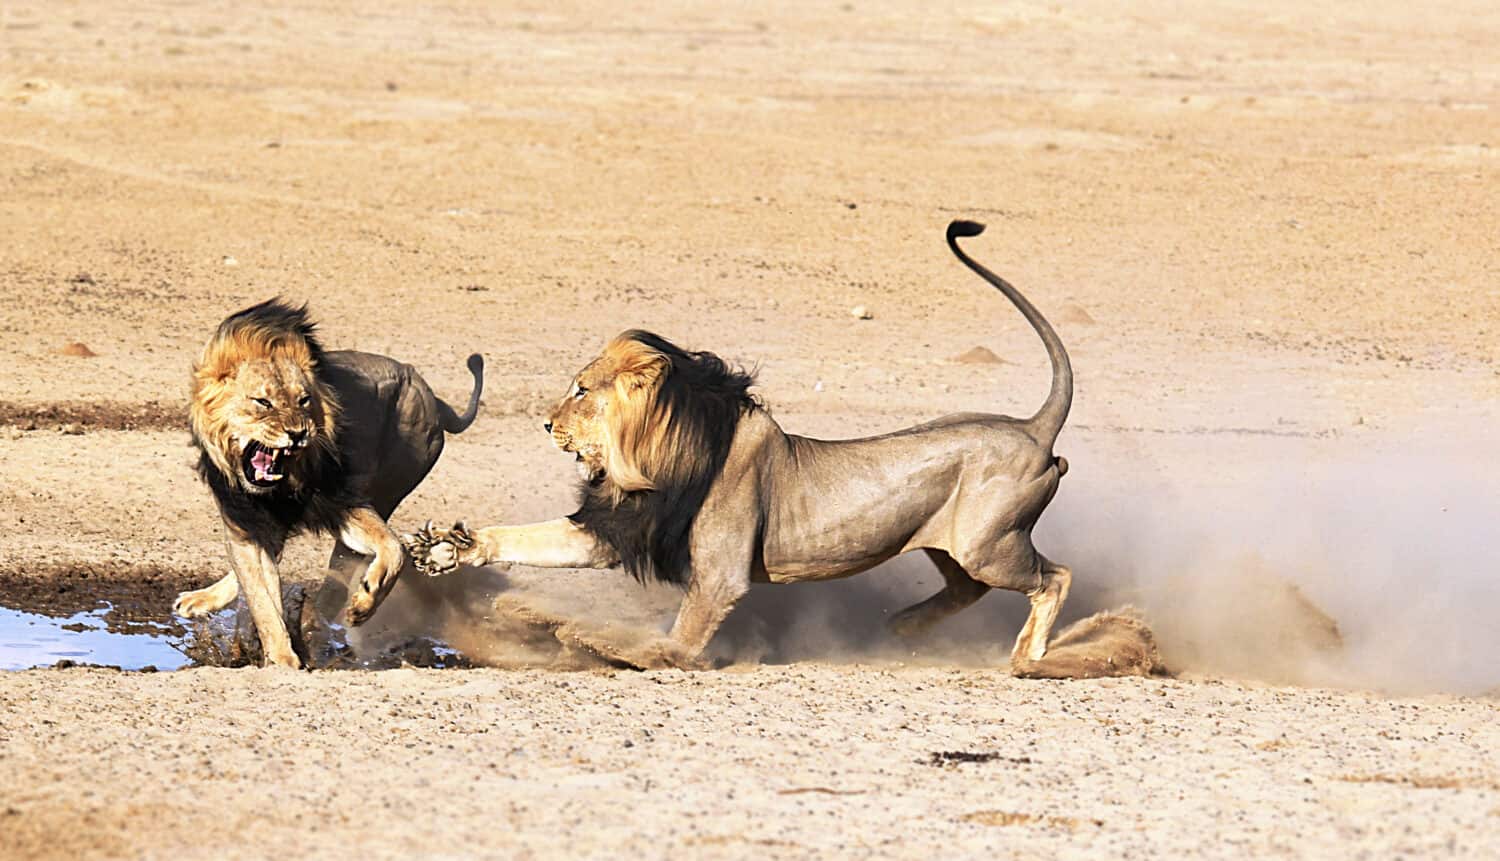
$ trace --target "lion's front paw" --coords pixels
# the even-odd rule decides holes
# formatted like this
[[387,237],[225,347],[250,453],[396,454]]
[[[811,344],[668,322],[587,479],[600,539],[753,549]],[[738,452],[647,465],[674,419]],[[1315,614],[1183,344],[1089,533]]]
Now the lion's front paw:
[[676,669],[696,671],[708,669],[710,665],[699,655],[693,654],[681,644],[670,638],[661,638],[649,646],[644,653],[642,663],[646,669]]
[[223,609],[233,602],[236,594],[236,589],[218,589],[212,586],[202,589],[183,592],[178,595],[173,605],[173,613],[179,616],[189,618],[203,618]]
[[346,620],[350,626],[357,627],[362,625],[372,617],[377,607],[377,603],[374,596],[362,588],[357,590],[350,598],[346,613]]
[[473,534],[461,521],[448,530],[434,528],[429,520],[419,531],[400,535],[400,540],[417,569],[428,576],[435,576],[450,573],[462,564],[468,564],[471,560],[475,539]]

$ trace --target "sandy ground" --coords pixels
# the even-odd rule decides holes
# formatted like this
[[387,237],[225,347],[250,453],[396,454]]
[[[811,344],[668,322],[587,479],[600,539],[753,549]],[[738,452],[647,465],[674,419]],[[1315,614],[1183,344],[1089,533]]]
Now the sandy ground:
[[[924,645],[890,644],[878,620],[935,587],[935,573],[906,560],[859,581],[755,592],[715,645],[729,669],[701,674],[512,670],[280,673],[206,668],[158,675],[47,669],[0,676],[0,856],[243,856],[348,850],[365,855],[900,855],[1134,857],[1165,855],[1500,855],[1499,717],[1493,527],[1500,476],[1491,456],[1500,404],[1500,160],[1500,11],[1485,3],[1186,5],[1068,4],[829,3],[791,12],[726,4],[490,5],[7,3],[0,15],[0,577],[45,585],[62,576],[204,584],[224,568],[222,543],[181,426],[188,361],[222,315],[273,293],[310,301],[331,346],[381,351],[414,363],[451,400],[468,391],[462,356],[481,349],[491,362],[483,414],[396,517],[515,521],[565,513],[574,470],[537,426],[573,371],[616,330],[639,325],[759,367],[763,395],[788,430],[831,436],[881,431],[963,408],[1028,414],[1046,391],[1045,357],[1022,321],[947,256],[941,229],[956,216],[988,222],[972,253],[1019,284],[1056,323],[1078,369],[1078,401],[1059,448],[1074,468],[1037,535],[1045,550],[1078,570],[1071,616],[1130,600],[1144,606],[1183,678],[1055,683],[1011,680],[1002,659],[1024,601],[994,594]],[[654,619],[671,603],[618,574],[500,574]],[[1257,586],[1267,574],[1288,578],[1339,628],[1348,652],[1331,657],[1276,630],[1289,611]],[[388,630],[421,626],[423,603],[399,591],[376,621]],[[288,553],[288,576],[316,578],[322,547],[305,541]],[[454,635],[503,652],[505,638],[470,627]],[[943,750],[996,755],[991,761],[929,764]],[[445,588],[488,600],[494,577]],[[1001,362],[950,361],[982,345]]]

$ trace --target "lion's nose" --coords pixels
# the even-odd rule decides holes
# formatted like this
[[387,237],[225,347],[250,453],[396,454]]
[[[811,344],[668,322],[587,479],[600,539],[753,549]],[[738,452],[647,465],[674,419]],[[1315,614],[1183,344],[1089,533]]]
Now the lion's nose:
[[304,429],[303,430],[289,431],[288,436],[293,447],[300,447],[305,444],[305,441],[308,435],[308,431]]
[[551,432],[553,427],[553,422],[548,421],[544,423],[544,429],[549,433]]

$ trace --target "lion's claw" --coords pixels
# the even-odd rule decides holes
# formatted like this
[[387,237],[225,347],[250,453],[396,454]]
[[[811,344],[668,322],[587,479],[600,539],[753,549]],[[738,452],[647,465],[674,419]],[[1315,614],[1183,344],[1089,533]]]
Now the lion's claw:
[[428,576],[437,576],[453,572],[463,561],[464,552],[472,549],[476,542],[475,536],[461,520],[450,529],[445,530],[434,528],[430,519],[419,531],[400,535],[400,541],[417,569]]

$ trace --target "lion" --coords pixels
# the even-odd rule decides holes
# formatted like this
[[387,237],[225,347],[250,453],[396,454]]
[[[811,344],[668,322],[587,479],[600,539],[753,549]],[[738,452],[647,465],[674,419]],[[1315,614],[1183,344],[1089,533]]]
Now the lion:
[[231,573],[206,588],[179,594],[173,612],[186,617],[203,616],[229,606],[239,594],[244,594],[267,661],[273,665],[300,668],[283,616],[278,560],[289,537],[304,530],[338,537],[329,566],[337,570],[361,556],[369,559],[348,602],[347,619],[355,626],[369,619],[395,582],[405,560],[404,549],[386,522],[394,509],[428,474],[444,448],[445,435],[468,429],[477,414],[483,383],[483,358],[475,353],[466,360],[475,382],[463,415],[436,397],[414,367],[380,355],[351,351],[323,351],[305,305],[297,308],[276,298],[249,307],[224,319],[193,366],[190,411],[192,438],[200,453],[197,470],[213,494],[224,524]]
[[869,439],[826,441],[786,433],[748,391],[754,378],[708,352],[689,352],[648,331],[626,330],[580,371],[544,426],[558,448],[575,456],[582,476],[579,510],[567,517],[531,525],[436,529],[430,524],[402,538],[418,567],[429,574],[500,562],[546,567],[595,568],[620,566],[641,581],[651,578],[683,587],[684,599],[662,650],[663,663],[695,667],[725,617],[754,582],[786,583],[846,577],[865,571],[903,552],[922,549],[946,582],[941,591],[895,615],[891,624],[901,635],[917,632],[970,605],[994,587],[1022,592],[1030,599],[1030,612],[1011,653],[1016,672],[1045,656],[1051,630],[1070,589],[1071,570],[1044,557],[1033,547],[1032,530],[1068,467],[1052,448],[1071,407],[1073,378],[1069,357],[1051,325],[1013,286],[967,256],[956,240],[983,232],[981,224],[955,220],[947,229],[947,243],[959,260],[1009,298],[1040,337],[1052,364],[1051,392],[1030,419],[966,412]]

